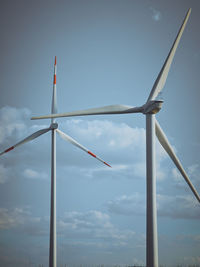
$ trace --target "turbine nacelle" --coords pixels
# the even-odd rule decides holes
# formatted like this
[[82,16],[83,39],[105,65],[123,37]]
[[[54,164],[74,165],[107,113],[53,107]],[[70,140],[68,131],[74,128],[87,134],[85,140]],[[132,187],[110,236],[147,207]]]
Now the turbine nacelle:
[[53,123],[50,125],[50,129],[53,129],[51,130],[56,129],[58,128],[58,124],[57,123]]
[[162,108],[163,100],[151,100],[147,102],[143,107],[143,114],[154,114],[158,113],[161,109]]

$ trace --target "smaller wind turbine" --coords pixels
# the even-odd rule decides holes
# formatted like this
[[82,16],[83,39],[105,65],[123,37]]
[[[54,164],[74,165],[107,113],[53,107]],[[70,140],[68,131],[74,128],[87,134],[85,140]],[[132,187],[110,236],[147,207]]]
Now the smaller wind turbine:
[[[79,143],[71,137],[58,129],[58,124],[56,123],[54,117],[51,121],[51,125],[48,128],[42,129],[32,134],[16,144],[12,146],[0,153],[0,156],[12,150],[17,147],[35,139],[36,138],[50,131],[52,132],[52,136],[51,157],[51,200],[50,223],[50,236],[49,257],[49,267],[56,267],[56,211],[56,132],[65,140],[69,142],[87,153],[91,156],[95,158],[103,163],[108,166],[111,167],[111,166]],[[56,62],[56,58],[55,56],[54,71],[53,88],[52,107],[51,111],[53,115],[57,112],[56,89],[56,72],[57,66]]]
[[159,94],[162,90],[165,84],[172,61],[181,37],[192,9],[189,9],[179,31],[170,51],[158,76],[155,82],[148,98],[144,105],[137,107],[122,105],[114,105],[78,111],[47,115],[31,118],[34,119],[43,119],[48,118],[69,117],[73,116],[96,115],[118,114],[133,113],[143,113],[146,117],[146,163],[147,185],[147,226],[146,261],[147,267],[158,267],[158,255],[157,232],[157,220],[156,197],[156,182],[155,149],[155,133],[157,136],[159,141],[170,157],[173,161],[192,191],[198,201],[200,202],[200,198],[198,194],[177,157],[159,124],[155,118],[155,114],[159,112],[164,101],[157,99],[159,98]]

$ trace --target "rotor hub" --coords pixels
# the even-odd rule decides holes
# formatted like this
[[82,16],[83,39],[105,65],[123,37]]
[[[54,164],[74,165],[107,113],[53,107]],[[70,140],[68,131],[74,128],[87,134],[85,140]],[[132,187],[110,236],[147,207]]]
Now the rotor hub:
[[154,114],[158,113],[161,109],[162,108],[163,100],[155,100],[147,102],[144,106],[143,114]]
[[50,126],[51,129],[57,129],[58,128],[58,124],[56,123],[52,123]]

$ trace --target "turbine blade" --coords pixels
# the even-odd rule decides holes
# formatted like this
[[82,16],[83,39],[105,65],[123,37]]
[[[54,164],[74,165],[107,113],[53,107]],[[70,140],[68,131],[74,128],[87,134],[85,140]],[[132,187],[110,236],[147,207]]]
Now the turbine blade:
[[100,161],[106,165],[110,167],[111,167],[110,165],[94,154],[86,148],[80,144],[78,142],[68,135],[57,129],[56,130],[61,137],[65,140],[76,146],[81,149],[87,153]]
[[[52,102],[51,113],[53,114],[57,113],[57,99],[56,84],[56,79],[57,63],[56,56],[55,56],[54,71],[53,85],[53,89]],[[54,122],[53,118],[52,120],[52,124]]]
[[58,114],[53,114],[35,117],[30,118],[33,120],[38,119],[56,118],[61,117],[84,116],[85,115],[98,115],[115,114],[134,113],[138,113],[143,111],[143,107],[135,107],[124,105],[111,105],[102,107],[96,108],[94,108],[83,110],[71,112],[62,113]]
[[182,165],[176,155],[167,138],[160,126],[158,122],[156,121],[155,120],[156,130],[156,134],[160,143],[166,151],[178,169],[189,186],[195,196],[200,203],[200,197],[193,185],[185,171]]
[[12,150],[16,147],[24,144],[28,142],[33,140],[34,139],[47,132],[51,130],[51,126],[50,128],[43,129],[36,132],[30,135],[24,139],[13,146],[10,147],[4,151],[0,153],[0,156]]
[[164,86],[167,78],[170,67],[176,51],[178,45],[182,35],[187,22],[191,12],[191,7],[188,11],[182,24],[176,38],[170,51],[160,72],[154,84],[148,99],[147,102],[151,100],[155,100],[155,99],[159,93],[160,93]]

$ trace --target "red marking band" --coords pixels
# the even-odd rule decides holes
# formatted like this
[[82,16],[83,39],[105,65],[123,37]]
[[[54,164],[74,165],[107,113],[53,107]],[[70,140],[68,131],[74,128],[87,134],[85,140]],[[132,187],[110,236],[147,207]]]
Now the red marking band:
[[55,66],[56,64],[56,55],[55,57]]
[[56,84],[56,74],[54,74],[54,84]]
[[15,148],[14,147],[13,145],[12,147],[11,147],[4,151],[5,153],[10,151]]
[[108,163],[104,162],[104,164],[110,167],[111,167]]
[[96,155],[89,151],[88,150],[88,154],[89,154],[94,157],[96,158]]

